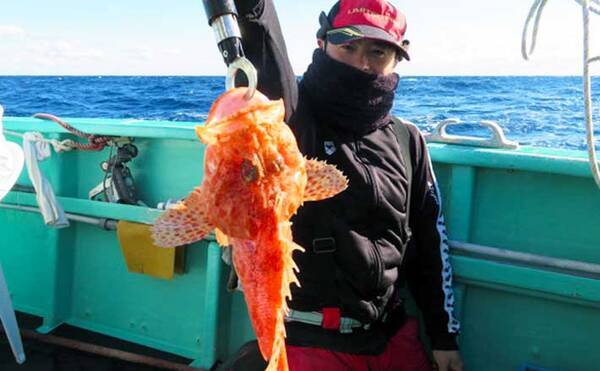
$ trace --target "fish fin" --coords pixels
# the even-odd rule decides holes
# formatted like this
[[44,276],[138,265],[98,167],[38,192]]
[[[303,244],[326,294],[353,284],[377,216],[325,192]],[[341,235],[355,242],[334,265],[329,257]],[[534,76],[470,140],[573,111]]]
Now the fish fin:
[[215,228],[214,233],[215,231],[215,236],[218,244],[222,247],[225,247],[230,245],[229,237],[219,229],[217,228]]
[[259,348],[264,359],[269,361],[267,370],[287,370],[287,360],[285,346],[285,340],[286,334],[284,322],[284,317],[288,311],[286,299],[291,297],[290,284],[298,281],[295,273],[297,267],[292,258],[293,250],[303,250],[300,246],[294,243],[291,228],[291,223],[287,221],[275,222],[275,228],[269,226],[263,230],[256,241],[233,239],[233,260],[244,290],[244,294],[253,326],[259,343]]
[[265,371],[288,371],[288,366],[287,355],[285,345],[285,328],[282,320],[276,325],[276,332],[279,334],[275,336],[275,338],[268,365]]
[[307,183],[304,194],[304,201],[317,201],[331,197],[341,192],[347,188],[348,181],[341,171],[339,170],[333,165],[328,164],[323,161],[319,161],[314,159],[312,160],[306,160]]
[[180,202],[159,216],[152,228],[152,236],[157,246],[164,247],[173,247],[191,243],[202,239],[214,229],[214,225],[209,221],[208,212],[204,198],[202,188],[199,187],[194,189],[184,201]]
[[[291,299],[291,293],[290,286],[292,283],[300,287],[299,281],[296,275],[299,269],[293,259],[293,252],[297,250],[304,252],[304,248],[294,242],[291,232],[291,222],[280,222],[279,226],[280,230],[281,242],[284,247],[283,257],[284,261],[283,278],[282,293],[285,299]],[[285,313],[288,311],[287,302],[284,300],[283,308]]]

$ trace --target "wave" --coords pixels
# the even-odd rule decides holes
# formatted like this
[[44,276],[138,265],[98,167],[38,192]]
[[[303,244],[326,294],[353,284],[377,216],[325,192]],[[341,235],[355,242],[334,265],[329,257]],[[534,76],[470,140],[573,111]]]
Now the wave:
[[[440,120],[455,117],[466,123],[463,127],[451,129],[467,135],[481,135],[482,131],[477,124],[480,120],[495,120],[505,129],[508,138],[526,144],[549,147],[585,149],[581,81],[579,77],[509,76],[497,77],[408,77],[401,78],[398,88],[393,113],[414,122],[425,131],[431,131]],[[29,116],[38,112],[47,112],[66,117],[115,118],[200,122],[205,120],[212,103],[224,89],[224,77],[150,76],[17,76],[13,77],[0,77],[0,103],[4,106],[7,116]],[[600,76],[592,79],[594,114],[600,117]]]

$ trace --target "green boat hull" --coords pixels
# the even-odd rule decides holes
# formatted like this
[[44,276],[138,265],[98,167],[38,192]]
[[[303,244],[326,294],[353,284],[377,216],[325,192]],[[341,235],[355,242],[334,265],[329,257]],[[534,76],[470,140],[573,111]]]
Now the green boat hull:
[[[600,193],[590,176],[585,153],[535,148],[506,151],[430,143],[430,151],[442,193],[449,235],[453,242],[452,259],[455,277],[456,311],[462,323],[460,344],[467,370],[517,370],[527,364],[554,370],[594,370],[600,363],[600,277],[593,271],[600,263]],[[41,332],[47,332],[64,323],[194,359],[194,365],[207,368],[230,355],[253,336],[242,295],[225,291],[228,269],[221,260],[221,250],[211,238],[188,247],[185,273],[167,281],[128,271],[115,233],[79,221],[60,231],[45,226],[39,214],[0,207],[0,258],[16,310],[43,317]],[[72,119],[68,122],[86,132],[134,138],[140,154],[129,164],[140,198],[149,205],[184,197],[202,180],[203,146],[196,140],[192,123],[152,122],[121,120]],[[101,152],[63,152],[41,163],[41,169],[52,185],[66,213],[151,224],[160,211],[152,207],[112,204],[88,200],[88,191],[101,182],[104,174],[98,165],[109,157],[107,148]],[[14,131],[41,131],[47,138],[64,139],[71,136],[54,124],[33,119],[5,117],[5,128]],[[11,191],[2,204],[37,207],[35,194]],[[585,263],[584,269],[540,264],[540,257],[555,262]],[[517,258],[488,254],[492,249],[521,253]],[[17,183],[30,185],[25,170]],[[480,250],[468,249],[475,244]]]

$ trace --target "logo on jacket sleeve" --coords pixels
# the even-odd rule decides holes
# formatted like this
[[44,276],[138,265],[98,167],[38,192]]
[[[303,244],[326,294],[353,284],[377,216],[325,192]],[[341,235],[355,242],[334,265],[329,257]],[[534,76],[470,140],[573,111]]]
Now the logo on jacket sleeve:
[[335,145],[333,141],[324,141],[324,150],[327,155],[332,155],[334,152],[335,154],[336,149]]
[[438,198],[437,187],[433,182],[429,181],[428,180],[427,185],[428,189],[427,190],[428,193],[431,198],[435,203],[435,204],[439,206],[439,202]]

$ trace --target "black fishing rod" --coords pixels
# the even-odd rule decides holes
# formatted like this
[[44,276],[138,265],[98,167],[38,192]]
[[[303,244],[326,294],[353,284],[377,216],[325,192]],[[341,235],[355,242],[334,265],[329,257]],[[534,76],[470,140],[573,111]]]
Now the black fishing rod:
[[238,13],[235,4],[233,0],[203,0],[203,2],[208,21],[214,32],[217,44],[224,61],[228,67],[226,79],[226,89],[234,88],[236,72],[241,70],[247,76],[249,90],[246,97],[250,98],[253,94],[256,88],[257,82],[257,71],[250,61],[245,57],[242,45],[242,38],[239,26],[237,21],[238,17]]

